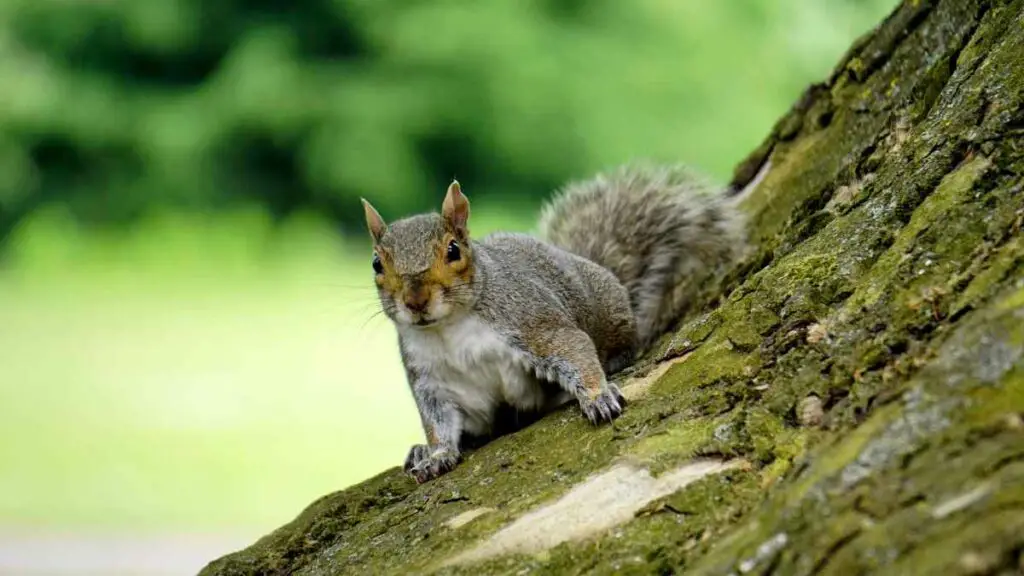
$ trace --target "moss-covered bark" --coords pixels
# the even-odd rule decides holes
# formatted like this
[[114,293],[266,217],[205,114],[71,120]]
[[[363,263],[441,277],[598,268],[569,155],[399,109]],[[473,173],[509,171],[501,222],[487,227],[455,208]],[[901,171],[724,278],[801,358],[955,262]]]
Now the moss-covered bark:
[[[857,42],[826,82],[812,87],[735,174],[740,185],[770,156],[773,168],[748,203],[758,251],[725,281],[724,297],[707,296],[703,305],[634,372],[633,397],[629,410],[612,426],[592,428],[570,407],[472,454],[453,473],[419,487],[394,468],[353,488],[323,497],[294,520],[249,548],[211,563],[203,574],[570,574],[583,573],[804,574],[990,574],[1020,571],[1024,562],[1024,238],[1024,0],[907,0],[874,32]],[[656,499],[616,528],[536,553],[504,555],[466,564],[445,564],[525,513],[551,501],[613,463],[627,461],[659,474],[699,456],[729,459],[742,464]],[[482,508],[467,524],[445,524],[462,513]]]

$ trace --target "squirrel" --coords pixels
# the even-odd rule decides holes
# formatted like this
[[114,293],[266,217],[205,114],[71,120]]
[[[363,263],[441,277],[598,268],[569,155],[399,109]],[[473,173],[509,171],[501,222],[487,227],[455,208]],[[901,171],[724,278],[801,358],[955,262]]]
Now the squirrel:
[[414,215],[387,224],[368,200],[361,198],[373,246],[372,267],[380,305],[397,330],[400,355],[428,442],[411,447],[402,469],[420,484],[451,471],[461,459],[463,437],[491,435],[500,406],[527,413],[544,413],[575,399],[584,416],[594,424],[615,420],[626,407],[625,397],[609,377],[627,367],[675,321],[703,279],[740,258],[746,244],[744,221],[736,204],[745,191],[716,187],[688,167],[631,164],[585,181],[568,183],[542,206],[537,234],[499,232],[477,239],[469,234],[470,203],[457,180],[450,183],[439,212]]

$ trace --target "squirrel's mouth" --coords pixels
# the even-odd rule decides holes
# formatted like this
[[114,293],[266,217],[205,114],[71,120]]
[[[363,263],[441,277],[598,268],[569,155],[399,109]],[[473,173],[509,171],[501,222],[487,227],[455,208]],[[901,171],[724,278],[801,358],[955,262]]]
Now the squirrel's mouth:
[[413,323],[417,326],[428,326],[434,324],[435,322],[434,320],[421,317]]

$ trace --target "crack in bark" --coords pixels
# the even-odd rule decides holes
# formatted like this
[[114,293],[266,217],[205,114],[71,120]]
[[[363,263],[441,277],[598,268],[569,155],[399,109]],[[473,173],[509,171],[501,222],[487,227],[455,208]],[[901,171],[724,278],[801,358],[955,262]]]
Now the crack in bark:
[[813,574],[821,573],[827,568],[831,561],[835,556],[858,538],[863,533],[863,529],[857,529],[840,538],[827,548],[825,552],[815,563],[812,567],[810,572]]

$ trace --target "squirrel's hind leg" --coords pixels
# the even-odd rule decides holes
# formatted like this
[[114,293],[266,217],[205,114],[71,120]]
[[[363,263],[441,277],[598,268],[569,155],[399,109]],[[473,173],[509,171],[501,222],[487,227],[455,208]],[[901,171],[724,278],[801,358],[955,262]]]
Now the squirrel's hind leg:
[[618,387],[608,381],[595,347],[589,336],[581,330],[568,328],[556,328],[548,330],[540,330],[526,339],[534,360],[534,367],[539,376],[557,384],[576,398],[584,415],[595,424],[616,419],[624,410],[626,401]]

